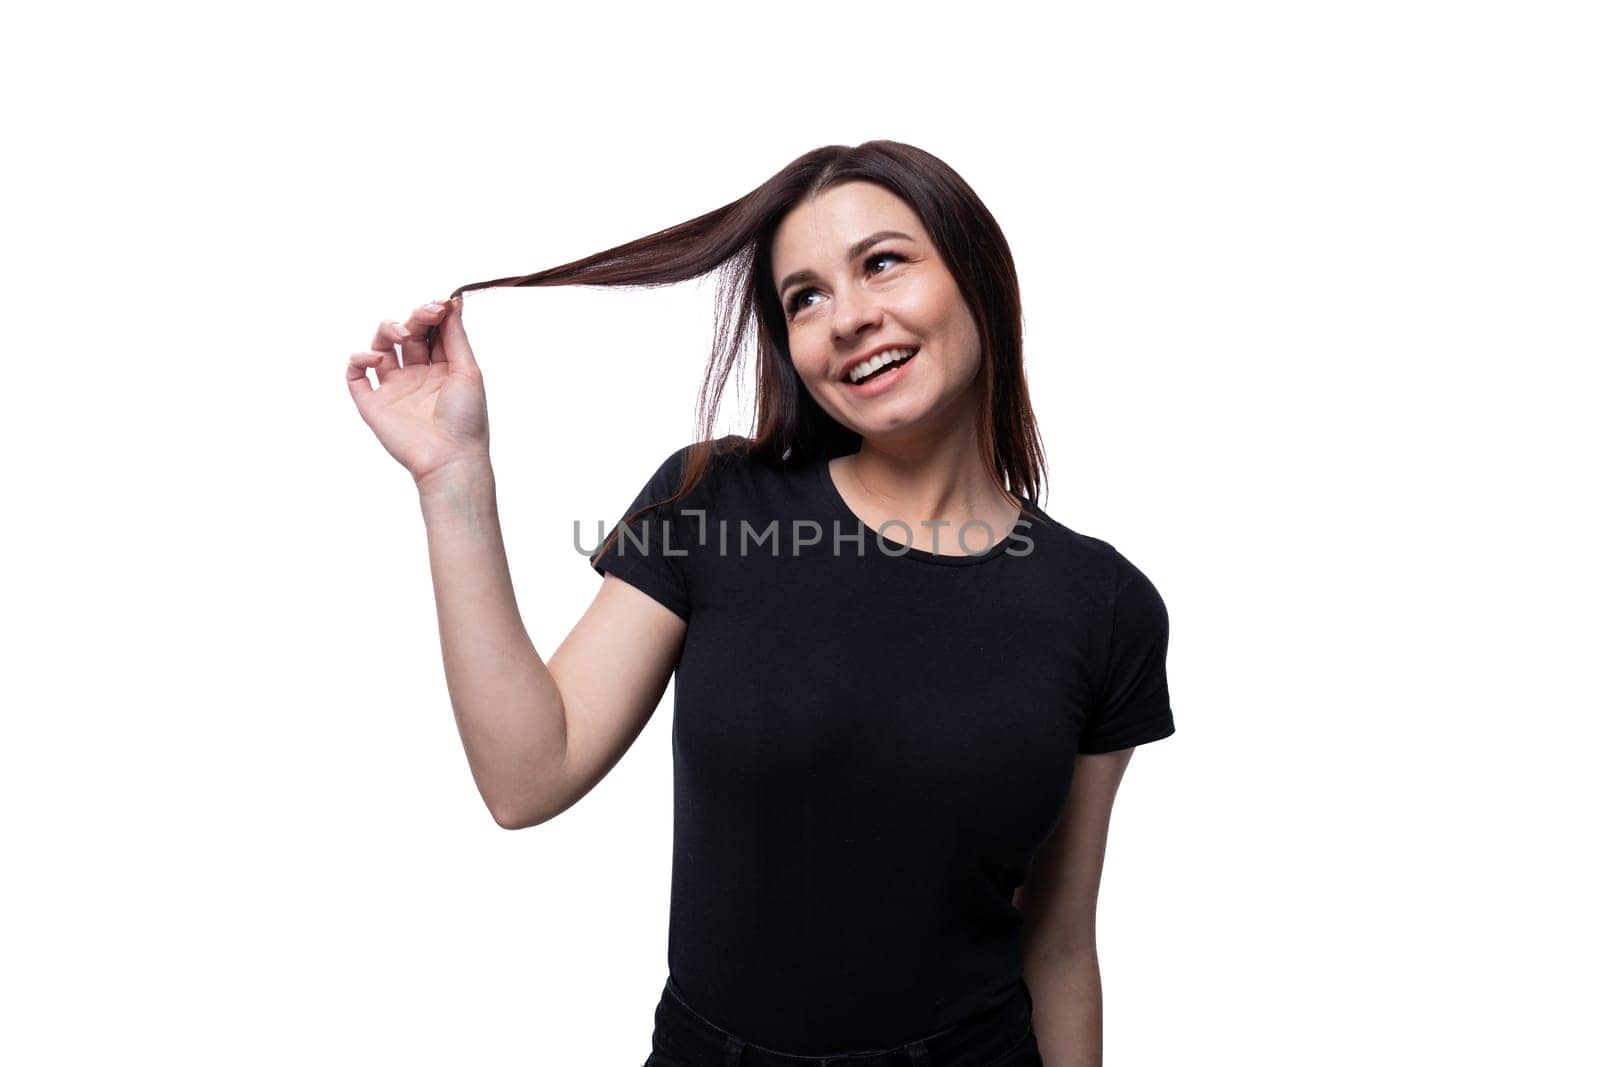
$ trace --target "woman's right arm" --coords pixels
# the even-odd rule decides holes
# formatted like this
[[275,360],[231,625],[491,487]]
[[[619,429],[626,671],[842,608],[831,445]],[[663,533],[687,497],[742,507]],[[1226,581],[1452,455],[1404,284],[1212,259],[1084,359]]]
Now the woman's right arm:
[[685,620],[617,577],[606,575],[591,605],[547,663],[529,639],[517,607],[498,520],[492,474],[486,461],[421,488],[447,685],[459,730],[478,789],[498,824],[510,830],[536,825],[570,808],[613,768],[640,733],[659,703],[678,660],[686,628]]
[[[680,653],[687,623],[636,588],[608,574],[587,611],[546,664],[527,635],[515,601],[497,510],[481,376],[460,322],[459,304],[432,311],[420,307],[406,324],[382,323],[370,351],[352,356],[346,379],[361,414],[390,453],[414,475],[426,528],[448,692],[475,782],[496,823],[509,829],[537,825],[564,811],[589,791],[621,758],[657,707]],[[440,326],[432,354],[420,339],[431,324]],[[373,390],[364,372],[375,367],[380,384]]]

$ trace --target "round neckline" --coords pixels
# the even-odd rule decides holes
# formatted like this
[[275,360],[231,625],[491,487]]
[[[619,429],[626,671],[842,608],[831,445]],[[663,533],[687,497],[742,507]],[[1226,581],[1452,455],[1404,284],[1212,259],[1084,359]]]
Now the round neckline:
[[[1017,539],[1011,531],[983,553],[971,554],[947,555],[901,544],[886,537],[881,538],[865,521],[855,514],[841,494],[831,474],[830,463],[831,457],[824,456],[814,464],[817,479],[820,481],[824,496],[842,520],[857,524],[880,555],[890,558],[907,559],[943,566],[968,566],[984,563],[1003,556],[1008,546]],[[1016,521],[1020,522],[1033,515],[1032,501],[1018,494],[1024,505]],[[958,535],[960,528],[943,527],[945,531]],[[886,549],[883,544],[893,545],[894,550]]]

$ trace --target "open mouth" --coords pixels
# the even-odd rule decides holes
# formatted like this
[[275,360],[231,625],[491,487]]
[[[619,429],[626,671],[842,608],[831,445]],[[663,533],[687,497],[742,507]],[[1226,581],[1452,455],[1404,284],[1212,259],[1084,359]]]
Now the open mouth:
[[920,351],[920,348],[900,349],[890,353],[885,353],[889,358],[870,373],[860,377],[846,377],[846,384],[860,386],[867,384],[885,376],[893,371],[910,363]]

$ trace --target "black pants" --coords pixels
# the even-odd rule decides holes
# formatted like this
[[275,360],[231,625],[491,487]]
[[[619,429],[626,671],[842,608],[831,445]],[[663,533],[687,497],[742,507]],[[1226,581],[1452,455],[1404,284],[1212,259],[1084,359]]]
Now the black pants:
[[657,1008],[651,1053],[643,1067],[1043,1067],[1032,1026],[1032,999],[1024,983],[1019,983],[1017,995],[1000,1008],[974,1019],[894,1048],[835,1053],[825,1056],[807,1056],[784,1053],[752,1044],[706,1020],[684,1001],[680,991],[669,975]]

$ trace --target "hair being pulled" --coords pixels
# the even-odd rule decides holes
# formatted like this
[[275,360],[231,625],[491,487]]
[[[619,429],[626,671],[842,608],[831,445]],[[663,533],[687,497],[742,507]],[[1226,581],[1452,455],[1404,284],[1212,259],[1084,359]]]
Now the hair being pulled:
[[[968,184],[942,160],[912,145],[874,139],[856,146],[826,145],[799,156],[753,191],[706,214],[586,257],[530,274],[475,282],[458,287],[451,297],[486,288],[571,285],[654,288],[716,273],[716,319],[712,349],[696,403],[696,430],[677,492],[623,519],[624,525],[654,507],[678,500],[702,481],[713,452],[753,453],[772,462],[801,462],[855,451],[861,439],[822,410],[801,382],[788,351],[786,319],[771,272],[772,241],[779,224],[797,204],[847,181],[872,181],[900,198],[917,214],[957,284],[976,323],[981,343],[978,440],[984,445],[986,462],[996,486],[1038,501],[1045,477],[1044,455],[1023,372],[1020,291],[1013,256],[997,222]],[[755,358],[755,404],[750,434],[711,439],[724,392],[753,333]],[[618,533],[616,528],[598,551],[605,551]],[[425,338],[431,352],[436,328]]]

